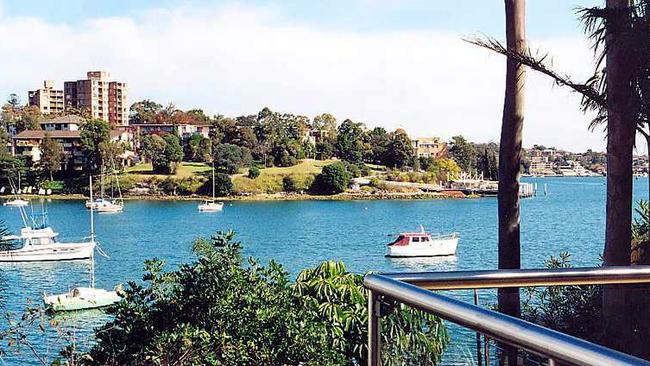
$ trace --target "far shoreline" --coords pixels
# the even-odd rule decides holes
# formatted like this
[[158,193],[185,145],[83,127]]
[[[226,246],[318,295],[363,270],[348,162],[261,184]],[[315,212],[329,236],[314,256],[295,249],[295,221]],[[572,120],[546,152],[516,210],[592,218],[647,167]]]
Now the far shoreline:
[[[216,201],[233,202],[296,201],[360,201],[403,200],[426,200],[479,198],[481,196],[473,195],[460,196],[434,192],[430,193],[418,192],[395,192],[373,193],[359,193],[347,192],[333,195],[313,195],[301,193],[269,193],[216,197]],[[128,195],[123,197],[124,201],[200,201],[213,198],[209,196],[193,195]],[[51,195],[21,195],[26,199],[45,199],[67,201],[82,201],[89,198],[81,194],[53,194]],[[3,197],[10,198],[10,194]]]

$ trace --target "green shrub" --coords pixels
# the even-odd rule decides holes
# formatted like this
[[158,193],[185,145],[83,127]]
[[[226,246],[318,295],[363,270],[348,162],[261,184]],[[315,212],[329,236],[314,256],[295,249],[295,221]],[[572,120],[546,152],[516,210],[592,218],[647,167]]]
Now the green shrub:
[[249,169],[248,174],[248,178],[252,179],[256,179],[260,174],[260,169],[256,166],[251,166]]
[[295,192],[298,190],[296,186],[297,186],[295,178],[291,175],[289,175],[283,177],[283,191],[288,192]]
[[343,192],[346,190],[350,183],[351,177],[350,173],[345,168],[344,164],[339,162],[330,164],[323,167],[322,171],[315,179],[312,186],[312,191],[321,194],[335,194]]
[[[199,239],[194,244],[195,261],[170,272],[164,272],[164,261],[154,260],[145,262],[144,283],[130,282],[122,301],[108,309],[113,319],[95,332],[96,341],[88,355],[75,355],[85,365],[151,365],[155,364],[212,365],[367,365],[367,293],[363,288],[361,275],[348,272],[341,262],[325,262],[318,267],[300,272],[295,283],[278,263],[272,261],[265,267],[253,259],[243,262],[241,246],[231,233],[218,233],[209,240]],[[386,306],[382,322],[382,343],[383,365],[407,364],[431,366],[437,364],[448,341],[446,328],[440,319],[406,306]]]
[[[232,192],[233,188],[233,184],[229,175],[221,173],[216,173],[214,178],[215,194],[217,196],[227,196]],[[207,181],[210,183],[212,181]]]

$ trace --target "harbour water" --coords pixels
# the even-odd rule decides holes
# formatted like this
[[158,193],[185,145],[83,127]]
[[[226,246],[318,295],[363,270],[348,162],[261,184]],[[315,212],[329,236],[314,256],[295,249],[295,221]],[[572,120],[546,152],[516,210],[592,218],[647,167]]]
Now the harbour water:
[[[495,269],[497,264],[497,204],[496,197],[460,200],[330,201],[270,202],[229,202],[221,213],[198,213],[197,202],[181,201],[127,201],[124,213],[96,215],[96,231],[101,245],[111,259],[97,256],[96,273],[97,286],[109,289],[120,283],[141,279],[144,259],[164,258],[171,267],[192,260],[191,245],[194,238],[209,236],[219,230],[235,230],[244,246],[244,254],[265,261],[276,259],[292,274],[328,259],[343,260],[349,270],[360,273],[368,271],[427,271],[485,269]],[[526,178],[527,182],[538,183],[538,196],[522,200],[522,266],[528,268],[541,267],[545,259],[562,251],[572,252],[575,266],[598,265],[604,242],[605,202],[605,178]],[[30,300],[39,303],[42,293],[62,292],[75,285],[87,285],[89,265],[83,262],[69,263],[60,262],[36,264],[0,264],[0,299],[3,313],[21,311]],[[384,257],[387,234],[417,229],[421,223],[431,232],[459,232],[461,237],[456,257],[446,258],[410,259],[391,259]],[[72,241],[88,235],[88,212],[80,201],[55,201],[46,203],[51,225],[59,232],[61,241]],[[79,337],[83,338],[105,319],[101,313],[79,314],[73,322]],[[471,350],[462,345],[471,340],[471,334],[460,332],[452,333],[452,341],[457,344],[450,348],[447,359],[465,358],[464,353],[471,354]],[[22,224],[17,210],[2,207],[0,216],[15,233]],[[635,179],[635,200],[646,199],[648,195],[646,178]],[[23,355],[4,357],[5,364],[29,364],[29,352],[23,349]],[[35,339],[42,350],[58,341],[55,333]],[[486,304],[494,301],[492,292],[481,292],[481,302]],[[544,196],[543,184],[548,186],[548,195]],[[6,326],[2,317],[0,328]],[[469,294],[458,294],[466,299]]]

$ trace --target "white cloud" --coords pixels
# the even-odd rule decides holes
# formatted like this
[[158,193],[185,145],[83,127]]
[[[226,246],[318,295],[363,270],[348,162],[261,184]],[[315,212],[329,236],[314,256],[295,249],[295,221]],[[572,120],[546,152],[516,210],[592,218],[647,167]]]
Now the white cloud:
[[[307,25],[287,24],[277,9],[230,6],[155,10],[137,17],[91,19],[75,26],[48,23],[36,18],[0,18],[0,34],[9,35],[0,44],[0,69],[4,70],[0,88],[0,95],[18,92],[25,98],[27,90],[35,88],[45,79],[54,79],[61,87],[63,82],[84,77],[86,70],[99,69],[110,71],[113,77],[130,83],[130,101],[149,98],[165,103],[171,101],[181,108],[200,107],[208,112],[229,115],[251,114],[264,107],[312,116],[324,112],[334,113],[340,120],[350,118],[390,129],[403,127],[413,136],[451,136],[458,133],[478,141],[498,141],[502,108],[505,63],[503,58],[465,43],[461,39],[462,35],[433,31],[358,32],[315,28]],[[537,143],[575,150],[590,148],[603,149],[603,134],[587,132],[588,118],[579,111],[579,97],[552,85],[549,81],[530,72],[528,80],[524,145]],[[588,74],[591,55],[583,39],[551,39],[538,44],[553,51],[558,68],[584,76]]]

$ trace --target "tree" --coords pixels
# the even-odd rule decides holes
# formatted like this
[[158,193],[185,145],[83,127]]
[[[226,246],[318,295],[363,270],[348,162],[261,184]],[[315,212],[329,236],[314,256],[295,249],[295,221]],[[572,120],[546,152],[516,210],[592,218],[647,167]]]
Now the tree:
[[187,150],[186,157],[190,160],[200,162],[208,162],[211,160],[212,152],[212,144],[210,139],[205,137],[200,134],[193,134],[189,139],[186,146]]
[[231,179],[229,175],[222,173],[215,173],[215,180],[214,184],[215,190],[215,196],[228,196],[232,192],[233,188],[233,184]]
[[476,150],[473,144],[469,142],[462,136],[458,135],[459,136],[453,136],[449,144],[449,157],[456,161],[460,167],[464,172],[472,172],[475,168]]
[[175,135],[167,134],[162,137],[157,135],[144,136],[142,143],[142,152],[144,156],[152,162],[154,172],[164,174],[174,174],[178,164],[182,161],[183,153],[179,138]]
[[[498,159],[497,155],[498,147],[496,144],[488,144],[478,149],[479,150],[477,155],[476,168],[478,173],[483,175],[484,179],[493,180],[495,181],[498,180]],[[526,165],[525,161],[522,165]]]
[[168,134],[163,137],[165,144],[165,157],[168,163],[165,170],[170,174],[174,174],[176,170],[178,164],[182,161],[183,155],[183,151],[178,136],[172,134]]
[[337,128],[337,121],[335,117],[331,114],[327,113],[323,113],[323,114],[315,116],[313,119],[312,127],[317,130],[326,131],[328,135],[332,137],[332,138],[336,138]]
[[458,179],[459,175],[460,177],[461,170],[457,163],[454,160],[446,158],[435,159],[427,168],[426,171],[431,173],[432,177],[435,181],[442,182],[446,182],[449,180]]
[[56,141],[52,139],[50,134],[46,132],[43,140],[40,145],[41,154],[41,158],[39,162],[40,166],[44,171],[48,173],[51,181],[53,180],[53,173],[61,170],[61,163],[64,156],[63,149],[61,145]]
[[394,168],[403,168],[409,165],[413,164],[414,154],[413,144],[411,140],[404,130],[399,129],[389,135],[389,142],[385,149],[383,161],[384,165]]
[[369,136],[369,144],[371,148],[371,154],[365,158],[366,161],[375,164],[385,164],[386,154],[388,147],[391,142],[391,137],[383,127],[375,127],[370,131]]
[[[650,71],[647,66],[650,60],[647,50],[650,49],[650,30],[648,26],[648,11],[650,3],[646,0],[634,1],[632,7],[630,0],[606,0],[606,8],[590,8],[580,10],[586,31],[593,42],[596,58],[596,73],[584,83],[575,82],[567,75],[553,70],[547,63],[548,54],[536,58],[529,49],[522,52],[512,52],[493,40],[472,42],[508,56],[550,77],[559,85],[568,87],[582,96],[582,111],[595,111],[596,115],[591,124],[591,128],[606,122],[607,136],[607,175],[606,234],[604,258],[604,265],[626,265],[630,264],[631,238],[630,226],[632,211],[632,155],[634,140],[634,130],[642,131],[650,120],[650,104],[646,100],[650,92]],[[627,351],[634,342],[630,342],[630,323],[628,307],[631,302],[625,289],[605,286],[603,293],[603,306],[606,332],[610,341],[609,346]],[[647,340],[647,335],[650,331],[650,324],[646,324],[645,331],[634,330],[639,339]],[[637,319],[642,318],[650,318],[649,316],[637,315]]]
[[249,166],[252,162],[252,157],[249,149],[235,145],[226,143],[217,145],[213,155],[214,162],[218,169],[223,172],[229,174],[235,174],[241,167]]
[[[633,69],[630,64],[630,53],[624,43],[624,34],[630,25],[629,12],[629,0],[606,0],[606,7],[613,15],[605,22],[606,30],[606,54],[607,72],[606,76],[607,110],[607,183],[606,216],[606,233],[604,255],[604,264],[608,266],[630,266],[633,180],[632,169],[632,160],[636,129],[634,108],[630,85],[633,85],[632,73]],[[623,350],[629,349],[630,323],[628,308],[630,303],[626,298],[627,292],[620,288],[606,287],[603,296],[603,308],[605,319],[605,331],[612,347]]]
[[154,172],[160,172],[166,170],[168,163],[165,154],[166,143],[164,139],[160,136],[156,135],[149,135],[142,138],[142,143],[141,152],[144,157],[152,162]]
[[321,173],[317,175],[314,181],[314,191],[323,194],[335,194],[343,192],[346,190],[350,183],[351,175],[342,163],[339,162],[327,165],[323,168]]
[[[521,267],[520,239],[519,175],[520,173],[524,111],[525,66],[514,59],[508,58],[506,65],[506,80],[504,104],[501,132],[499,158],[498,215],[499,238],[498,243],[498,269],[517,269]],[[526,48],[525,21],[525,0],[505,0],[506,36],[507,48],[522,53]],[[512,316],[520,316],[520,299],[519,288],[499,288],[498,293],[498,310]],[[509,365],[517,364],[517,351],[508,347],[505,351]]]
[[129,123],[132,124],[157,123],[157,118],[156,120],[157,115],[162,109],[162,105],[148,99],[146,99],[139,102],[137,102],[131,105],[129,115]]
[[361,123],[354,122],[347,118],[339,127],[336,143],[337,154],[339,158],[352,163],[359,163],[363,162],[364,153],[367,149],[365,142],[365,126]]
[[100,146],[103,143],[110,141],[110,134],[111,128],[108,122],[98,119],[91,119],[83,124],[80,128],[81,143],[86,159],[86,164],[89,169],[96,171],[102,166],[102,156]]

